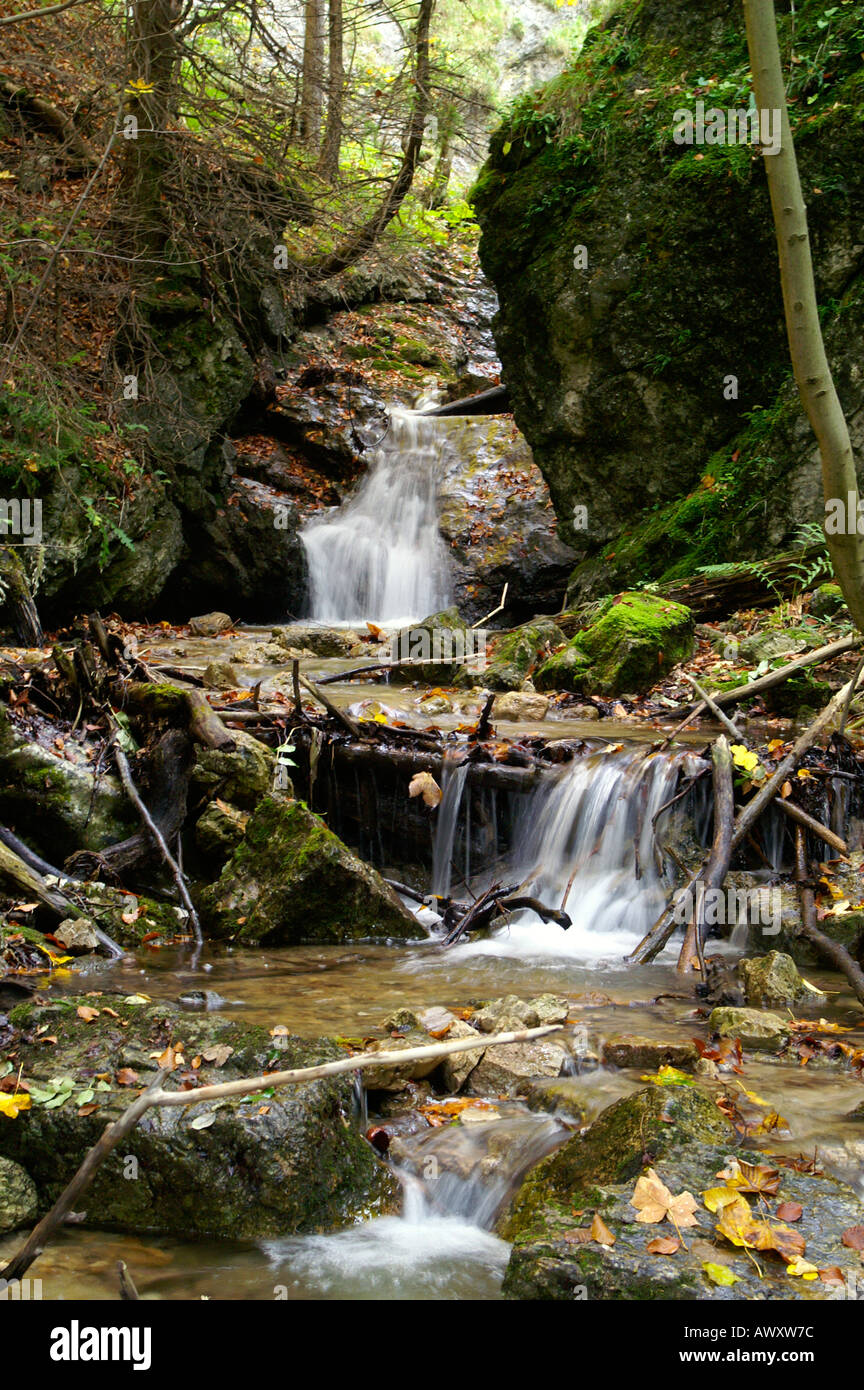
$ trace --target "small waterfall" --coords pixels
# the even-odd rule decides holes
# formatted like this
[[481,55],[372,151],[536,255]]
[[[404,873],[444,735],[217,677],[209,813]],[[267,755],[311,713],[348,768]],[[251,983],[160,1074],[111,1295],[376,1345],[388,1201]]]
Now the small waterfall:
[[455,841],[458,822],[469,765],[466,760],[457,765],[451,758],[445,758],[442,779],[442,799],[438,807],[433,854],[432,893],[440,897],[446,897],[450,894]]
[[519,914],[487,940],[480,940],[456,949],[523,956],[566,956],[584,960],[626,955],[649,927],[665,903],[668,886],[657,860],[653,821],[658,811],[672,796],[683,762],[694,761],[691,754],[660,755],[630,752],[596,753],[573,760],[555,780],[550,779],[532,795],[517,825],[509,879],[550,906],[567,910],[573,923],[566,932],[553,923],[542,924],[533,913]]
[[326,622],[355,623],[368,621],[393,626],[421,618],[447,607],[451,600],[447,550],[438,530],[437,492],[439,483],[442,435],[447,423],[412,411],[393,410],[387,435],[371,455],[368,474],[352,498],[326,516],[313,520],[301,532],[309,569],[311,618]]

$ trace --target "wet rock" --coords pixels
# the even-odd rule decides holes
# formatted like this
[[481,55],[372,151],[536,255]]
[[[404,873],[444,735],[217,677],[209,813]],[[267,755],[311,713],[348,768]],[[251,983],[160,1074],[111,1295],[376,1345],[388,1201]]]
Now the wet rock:
[[505,1239],[513,1240],[538,1224],[547,1205],[580,1206],[591,1191],[633,1180],[645,1166],[654,1165],[662,1158],[696,1143],[736,1145],[737,1138],[732,1127],[708,1096],[696,1088],[648,1087],[616,1102],[600,1114],[584,1134],[569,1139],[557,1153],[532,1170],[514,1199],[501,1230]]
[[[490,637],[486,670],[482,678],[485,686],[490,690],[505,692],[519,692],[527,677],[565,642],[564,634],[551,618],[539,618],[501,635],[494,634]],[[495,715],[499,718],[502,701],[499,696],[494,707]]]
[[[151,1110],[103,1165],[81,1204],[87,1224],[123,1230],[248,1240],[331,1228],[354,1221],[359,1213],[393,1205],[396,1195],[394,1182],[352,1123],[353,1081],[339,1075],[257,1096],[196,1105],[193,1090],[188,1093],[189,1106]],[[182,1040],[187,1069],[167,1079],[169,1089],[187,1078],[197,1084],[224,1082],[281,1069],[308,1066],[344,1057],[344,1050],[332,1039],[271,1038],[268,1029],[212,1015],[195,1017],[166,1004],[134,1004],[112,997],[113,1015],[104,1010],[89,1024],[76,1015],[80,1004],[100,1006],[98,1000],[71,997],[43,1006],[24,1004],[12,1011],[23,1036],[18,1049],[25,1079],[38,1086],[60,1073],[76,1082],[70,1100],[52,1109],[39,1102],[0,1129],[0,1154],[17,1162],[25,1159],[44,1212],[57,1197],[103,1129],[127,1107],[133,1092],[112,1080],[124,1066],[135,1069],[143,1087],[154,1078],[154,1054]],[[111,1077],[109,1091],[95,1090],[98,1111],[82,1115],[74,1097],[95,1086],[98,1075]],[[39,1028],[58,1038],[50,1053],[35,1037]],[[203,1057],[199,1070],[187,1066],[195,1055]]]
[[448,545],[453,588],[458,607],[474,623],[499,605],[504,587],[508,585],[507,612],[517,618],[538,612],[553,612],[559,609],[575,554],[559,537],[546,485],[525,440],[508,417],[487,416],[447,420],[443,452],[443,475],[439,492],[440,530]]
[[456,1015],[446,1008],[436,1006],[421,1011],[418,1017],[419,1025],[428,1033],[442,1036],[450,1036],[450,1031],[455,1023],[459,1021]]
[[[485,1052],[482,1046],[476,1050],[472,1049],[443,1058],[440,1069],[441,1083],[447,1093],[455,1095],[460,1092],[477,1065],[481,1062]],[[477,1032],[466,1022],[457,1018],[450,1027],[447,1034],[447,1039],[468,1038]]]
[[763,631],[744,639],[739,646],[739,658],[756,666],[763,661],[769,661],[776,657],[802,652],[808,648],[808,641],[789,632],[775,631]]
[[192,788],[199,801],[206,795],[215,796],[244,810],[252,810],[262,796],[273,788],[276,774],[276,755],[271,749],[243,730],[231,730],[236,746],[233,752],[198,748],[192,775]]
[[198,820],[195,829],[195,841],[202,853],[222,863],[233,853],[244,837],[249,815],[226,802],[217,799],[210,803]]
[[[404,1116],[430,1101],[433,1097],[433,1088],[427,1080],[409,1081],[400,1090],[375,1092],[370,1097],[370,1109],[374,1109],[375,1114],[384,1119],[389,1119]],[[427,1125],[422,1116],[417,1116],[416,1123],[405,1127],[390,1127],[393,1133],[410,1133],[425,1129]]]
[[738,966],[748,1005],[756,1007],[781,1007],[792,1004],[808,992],[793,961],[789,956],[777,951],[771,951],[768,955],[754,959],[742,959]]
[[[368,1091],[401,1091],[408,1082],[423,1080],[432,1074],[441,1061],[438,1057],[408,1060],[404,1063],[393,1062],[365,1068],[363,1072],[363,1082]],[[387,1053],[399,1052],[429,1045],[429,1036],[421,1030],[414,1030],[400,1037],[374,1041],[367,1046],[367,1051]]]
[[585,1083],[577,1077],[563,1077],[555,1079],[532,1079],[519,1084],[515,1093],[534,1111],[541,1111],[560,1116],[579,1124],[584,1123],[586,1116]]
[[406,1032],[417,1029],[421,1026],[417,1015],[412,1011],[406,1008],[399,1008],[387,1016],[382,1025],[386,1032]]
[[38,1201],[36,1186],[23,1167],[7,1158],[0,1158],[0,1235],[32,1223],[37,1219]]
[[5,705],[0,707],[0,822],[14,825],[18,834],[32,841],[50,861],[59,863],[78,849],[100,850],[127,837],[140,827],[137,819],[116,777],[103,771],[97,779],[83,756],[83,750],[70,738],[60,758],[20,730]]
[[190,989],[179,995],[177,1001],[180,1007],[188,1011],[209,1012],[220,1009],[226,1005],[228,1001],[216,991]]
[[166,902],[158,902],[143,895],[124,892],[96,879],[75,885],[74,892],[84,913],[119,945],[138,946],[144,936],[156,935],[167,941],[188,935],[188,914],[185,909]]
[[849,1112],[846,1118],[851,1121],[864,1123],[864,1101],[861,1101],[853,1110]]
[[488,1047],[480,1061],[468,1078],[467,1089],[469,1094],[482,1095],[509,1093],[524,1078],[541,1076],[558,1077],[569,1063],[570,1054],[558,1044],[542,1038],[528,1042]]
[[600,712],[594,705],[583,703],[576,703],[566,708],[567,716],[575,720],[592,721],[601,719]]
[[225,613],[215,611],[201,616],[190,618],[189,623],[190,635],[201,637],[214,637],[232,629],[234,625],[233,621],[229,615]]
[[207,666],[203,674],[204,683],[207,688],[220,691],[237,690],[241,685],[241,673],[236,664],[228,661],[212,661]]
[[82,917],[75,919],[64,919],[54,933],[55,936],[67,950],[75,954],[92,952],[98,949],[100,942],[93,923],[87,918]]
[[532,1005],[514,995],[510,995],[489,1002],[475,1015],[474,1022],[480,1032],[488,1034],[509,1031],[514,1031],[539,1025],[539,1018]]
[[699,1058],[698,1051],[692,1041],[677,1039],[659,1039],[621,1034],[606,1039],[603,1045],[603,1060],[605,1064],[621,1068],[636,1068],[655,1071],[664,1066],[671,1066],[680,1069],[693,1069]]
[[593,621],[573,638],[563,650],[545,662],[534,678],[538,689],[579,691],[589,694],[613,695],[626,691],[641,692],[648,689],[674,666],[689,657],[693,649],[693,620],[689,609],[647,593],[626,592],[603,601]]
[[569,1013],[569,1003],[566,998],[547,993],[530,1000],[530,1008],[537,1017],[539,1025],[551,1025],[565,1022]]
[[358,633],[308,624],[291,624],[286,626],[272,629],[273,639],[283,647],[290,649],[302,649],[322,658],[348,657],[359,641]]
[[752,1050],[779,1051],[788,1039],[789,1031],[785,1021],[775,1013],[749,1008],[724,1007],[713,1009],[708,1021],[711,1031],[719,1036],[740,1040],[743,1047]]
[[545,719],[549,704],[548,697],[537,694],[528,694],[512,691],[498,696],[493,707],[493,718],[503,721],[539,721]]
[[[645,1247],[658,1234],[676,1236],[675,1228],[668,1222],[646,1225],[636,1222],[631,1200],[637,1174],[618,1184],[603,1184],[568,1196],[547,1187],[544,1201],[534,1207],[529,1221],[517,1232],[503,1287],[505,1298],[540,1300],[755,1300],[826,1300],[835,1296],[828,1284],[789,1277],[786,1260],[763,1253],[757,1270],[749,1253],[727,1242],[715,1229],[717,1218],[698,1202],[703,1192],[718,1183],[717,1175],[728,1161],[726,1148],[690,1139],[653,1164],[661,1181],[675,1194],[687,1191],[696,1197],[699,1226],[686,1229],[686,1243],[670,1258],[650,1254]],[[855,1254],[842,1246],[841,1233],[850,1224],[860,1224],[864,1207],[851,1188],[829,1177],[815,1177],[781,1168],[778,1196],[769,1200],[769,1211],[782,1200],[798,1202],[804,1213],[793,1229],[805,1240],[805,1258],[818,1268],[837,1266],[850,1281],[855,1278]],[[596,1211],[616,1238],[612,1247],[582,1241]],[[707,1262],[726,1266],[738,1280],[732,1287],[719,1287],[710,1281],[702,1265]],[[553,1166],[555,1156],[527,1175],[526,1188],[539,1171]],[[748,1162],[765,1162],[764,1154],[749,1152],[739,1155]]]
[[301,803],[274,796],[264,797],[247,824],[245,837],[223,869],[219,879],[201,894],[201,914],[208,930],[216,937],[233,939],[246,944],[298,944],[302,942],[337,942],[360,940],[425,939],[425,932],[376,871],[359,859],[336,837],[323,821]]
[[[392,640],[392,648],[400,660],[393,668],[393,680],[409,682],[424,681],[436,686],[450,684],[460,675],[474,683],[478,677],[474,660],[468,663],[463,659],[470,654],[469,643],[473,640],[469,635],[467,625],[456,607],[452,607],[428,616],[395,634]],[[420,659],[430,657],[428,663]]]

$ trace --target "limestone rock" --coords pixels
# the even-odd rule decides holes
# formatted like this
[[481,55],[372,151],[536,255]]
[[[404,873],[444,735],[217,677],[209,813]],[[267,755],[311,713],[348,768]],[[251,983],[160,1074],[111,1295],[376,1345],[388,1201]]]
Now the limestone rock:
[[744,988],[747,1004],[756,1007],[781,1007],[793,1004],[808,992],[791,957],[777,951],[771,951],[768,955],[754,959],[741,959],[738,967]]
[[740,1039],[742,1046],[754,1050],[780,1051],[789,1036],[789,1030],[784,1020],[776,1014],[751,1008],[724,1006],[713,1010],[708,1020],[711,1031],[723,1037]]

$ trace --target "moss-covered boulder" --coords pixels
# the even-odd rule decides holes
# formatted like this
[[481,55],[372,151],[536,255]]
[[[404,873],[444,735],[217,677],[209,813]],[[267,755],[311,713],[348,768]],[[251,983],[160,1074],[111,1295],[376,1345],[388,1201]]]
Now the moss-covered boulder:
[[38,1209],[37,1191],[34,1183],[22,1166],[5,1157],[0,1159],[0,1235],[35,1221]]
[[643,1168],[679,1147],[696,1142],[733,1145],[736,1141],[732,1127],[709,1097],[695,1087],[665,1088],[651,1086],[614,1103],[600,1114],[584,1135],[573,1138],[529,1173],[501,1224],[501,1234],[510,1241],[544,1223],[546,1208],[582,1206],[597,1190],[634,1178]]
[[43,856],[56,864],[78,849],[98,850],[125,838],[139,828],[138,818],[116,778],[103,772],[97,779],[84,756],[83,747],[68,739],[63,757],[53,752],[18,726],[5,706],[0,706],[0,819],[39,849]]
[[487,689],[504,692],[520,690],[524,682],[549,655],[565,643],[565,636],[552,618],[537,618],[507,633],[491,635],[487,652],[487,669],[480,678]]
[[215,883],[202,893],[201,910],[206,927],[213,936],[254,944],[338,943],[357,940],[421,939],[426,933],[376,871],[359,859],[332,833],[323,820],[300,802],[267,795],[248,822],[245,837]]
[[646,691],[674,666],[691,655],[693,648],[693,621],[689,608],[648,593],[625,592],[603,602],[595,618],[560,651],[541,666],[534,680],[539,689],[562,689],[603,695]]
[[[352,1083],[349,1077],[335,1077],[273,1091],[265,1085],[254,1095],[195,1105],[195,1087],[334,1060],[345,1052],[331,1039],[271,1038],[268,1028],[211,1016],[190,1016],[169,1005],[89,995],[62,999],[43,1007],[28,1003],[13,1009],[13,1021],[22,1031],[16,1062],[32,1092],[31,1108],[0,1127],[0,1155],[26,1164],[38,1191],[40,1212],[54,1202],[108,1122],[116,1118],[153,1076],[157,1058],[172,1044],[184,1059],[165,1084],[168,1089],[189,1084],[188,1106],[150,1110],[105,1162],[82,1202],[87,1224],[131,1231],[247,1239],[338,1227],[364,1213],[394,1204],[395,1184],[352,1122]],[[41,1040],[47,1033],[57,1042],[48,1049]]]
[[197,751],[192,777],[193,790],[199,799],[206,795],[217,795],[224,801],[246,810],[253,809],[262,796],[273,788],[276,769],[276,755],[268,746],[242,730],[231,730],[236,746],[231,752],[200,747]]
[[[822,514],[819,459],[789,372],[775,242],[763,162],[742,142],[682,145],[674,140],[677,109],[694,109],[705,76],[705,107],[747,107],[751,85],[746,40],[736,0],[666,0],[663,5],[617,0],[559,77],[515,103],[493,141],[473,197],[482,231],[481,260],[500,297],[496,339],[518,422],[549,485],[563,538],[583,556],[572,581],[573,598],[592,598],[646,579],[672,578],[727,558],[763,560],[771,549],[791,548],[798,526]],[[831,68],[824,66],[825,8],[820,0],[777,6],[782,49],[794,42],[797,75],[790,75],[790,109],[807,204],[819,299],[824,311],[829,355],[858,450],[864,434],[859,347],[864,310],[860,254],[864,169],[857,155],[861,107],[859,17],[852,3],[831,10]],[[759,361],[755,374],[739,364]]]
[[[830,1287],[788,1277],[786,1259],[762,1255],[758,1270],[748,1252],[731,1244],[716,1230],[717,1217],[700,1200],[707,1188],[723,1185],[718,1175],[727,1168],[738,1138],[711,1098],[694,1088],[640,1090],[603,1111],[583,1136],[575,1137],[529,1172],[498,1229],[514,1243],[502,1290],[507,1298],[538,1300],[666,1300],[830,1298]],[[864,1206],[853,1190],[831,1179],[783,1169],[778,1172],[780,1187],[774,1202],[798,1201],[804,1213],[794,1229],[804,1238],[806,1257],[820,1268],[836,1264],[844,1274],[852,1274],[856,1256],[842,1245],[842,1231],[860,1221]],[[687,1230],[680,1249],[673,1256],[657,1256],[646,1249],[653,1237],[679,1234],[669,1221],[640,1224],[632,1200],[638,1179],[650,1168],[675,1197],[687,1191],[695,1198],[697,1225]],[[724,1266],[734,1277],[727,1286],[712,1281],[704,1265]],[[596,1213],[615,1239],[602,1245],[590,1231]],[[754,1206],[754,1217],[773,1217],[771,1202]],[[763,1155],[742,1151],[739,1159],[753,1163],[765,1161]]]
[[[468,646],[472,639],[465,621],[455,605],[427,617],[398,632],[392,639],[392,650],[396,658],[393,674],[394,679],[404,681],[424,681],[437,685],[451,684],[461,673],[467,673],[468,663],[463,658],[472,654],[474,649]],[[471,683],[483,677],[476,674],[471,679]]]
[[808,992],[791,957],[778,951],[771,951],[766,956],[753,959],[741,959],[738,968],[748,1005],[770,1009],[790,1006]]

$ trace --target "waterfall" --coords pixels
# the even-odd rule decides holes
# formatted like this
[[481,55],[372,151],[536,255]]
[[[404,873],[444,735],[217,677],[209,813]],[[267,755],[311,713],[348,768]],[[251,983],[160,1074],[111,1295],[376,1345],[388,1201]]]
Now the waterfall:
[[450,894],[452,876],[454,847],[458,822],[469,765],[467,760],[457,764],[450,758],[445,757],[442,779],[442,799],[438,808],[434,844],[431,892],[440,897],[446,897]]
[[669,885],[658,863],[653,821],[660,808],[672,797],[682,764],[697,763],[692,754],[662,755],[631,751],[595,753],[576,759],[534,791],[516,826],[508,880],[553,908],[565,908],[573,923],[566,932],[554,923],[541,923],[533,913],[521,913],[487,939],[474,941],[456,950],[533,957],[543,955],[587,960],[625,956],[641,938],[664,906]]
[[399,408],[392,411],[388,432],[370,457],[370,469],[354,496],[324,517],[315,518],[300,532],[308,561],[311,617],[318,621],[348,623],[367,621],[394,627],[442,610],[451,602],[447,551],[438,529],[437,496],[445,422]]

